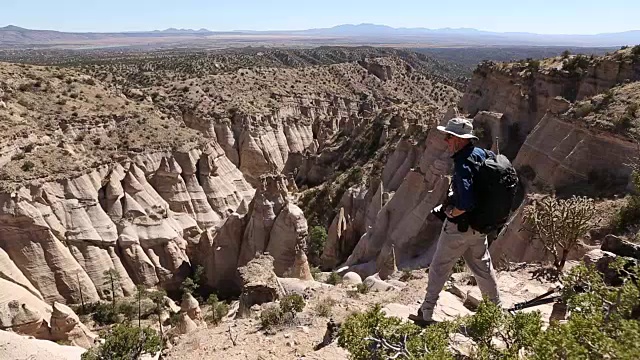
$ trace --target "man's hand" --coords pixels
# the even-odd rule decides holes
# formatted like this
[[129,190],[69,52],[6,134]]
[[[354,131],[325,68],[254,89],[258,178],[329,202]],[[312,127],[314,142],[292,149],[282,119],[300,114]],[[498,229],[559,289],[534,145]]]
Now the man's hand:
[[465,213],[466,212],[465,210],[461,210],[455,207],[451,207],[453,208],[448,208],[445,212],[446,216],[450,218],[454,218],[459,216]]

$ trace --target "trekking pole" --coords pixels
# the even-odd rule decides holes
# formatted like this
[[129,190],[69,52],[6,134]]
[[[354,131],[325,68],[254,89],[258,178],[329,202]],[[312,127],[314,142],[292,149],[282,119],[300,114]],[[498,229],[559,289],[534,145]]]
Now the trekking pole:
[[497,155],[500,155],[499,140],[499,136],[496,136],[496,145]]
[[559,294],[553,297],[545,299],[544,298],[556,292],[562,288],[559,286],[550,290],[545,293],[527,301],[514,304],[512,308],[508,309],[508,311],[512,312],[517,310],[521,310],[525,308],[541,305],[553,302],[561,297]]

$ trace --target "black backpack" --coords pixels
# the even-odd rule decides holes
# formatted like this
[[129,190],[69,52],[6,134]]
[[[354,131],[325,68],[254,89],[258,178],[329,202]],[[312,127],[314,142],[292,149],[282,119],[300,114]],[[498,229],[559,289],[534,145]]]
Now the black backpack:
[[475,207],[468,215],[468,219],[470,227],[477,231],[486,234],[492,231],[501,229],[507,221],[513,206],[519,182],[517,174],[514,168],[506,156],[500,154],[496,155],[490,153],[483,149],[486,155],[485,161],[481,162],[477,162],[471,156],[466,160],[471,163],[474,170],[473,187],[475,202]]

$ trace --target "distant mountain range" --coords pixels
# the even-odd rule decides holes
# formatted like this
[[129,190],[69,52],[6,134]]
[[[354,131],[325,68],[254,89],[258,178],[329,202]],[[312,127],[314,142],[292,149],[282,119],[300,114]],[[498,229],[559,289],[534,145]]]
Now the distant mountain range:
[[346,24],[333,27],[301,30],[265,31],[244,30],[228,31],[211,31],[203,28],[198,30],[170,28],[163,30],[105,33],[93,32],[82,33],[27,29],[12,25],[0,28],[0,47],[18,48],[50,46],[121,46],[178,43],[183,44],[193,42],[200,44],[214,44],[218,41],[233,39],[241,39],[245,42],[258,41],[262,43],[277,39],[280,43],[295,38],[297,43],[320,44],[378,44],[410,46],[587,46],[600,46],[607,47],[640,44],[640,30],[633,30],[624,32],[587,35],[555,34],[541,34],[522,32],[492,32],[469,28],[443,28],[439,29],[417,28],[394,28],[386,25],[366,24]]

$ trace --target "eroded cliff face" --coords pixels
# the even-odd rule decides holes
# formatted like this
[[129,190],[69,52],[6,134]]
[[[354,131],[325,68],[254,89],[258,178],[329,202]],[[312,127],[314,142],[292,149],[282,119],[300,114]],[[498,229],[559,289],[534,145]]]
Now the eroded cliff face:
[[[442,201],[449,185],[448,171],[451,166],[450,155],[446,153],[446,145],[442,134],[434,130],[429,132],[425,140],[419,143],[408,139],[400,142],[388,159],[382,171],[381,181],[368,188],[362,187],[351,188],[345,194],[340,204],[341,208],[329,229],[327,245],[323,254],[324,265],[328,267],[337,265],[345,271],[354,271],[364,277],[379,271],[379,267],[393,257],[398,267],[416,267],[428,265],[441,224],[438,220],[429,215],[430,210]],[[452,110],[441,118],[448,119],[454,114]],[[348,256],[345,261],[345,250]]]
[[543,60],[539,62],[517,63],[502,63],[484,62],[478,66],[468,88],[459,104],[463,111],[473,118],[483,111],[495,113],[501,121],[491,124],[479,119],[476,126],[482,130],[482,138],[487,146],[492,146],[498,136],[501,151],[511,159],[515,158],[522,144],[548,110],[557,110],[563,107],[563,102],[575,102],[604,92],[621,83],[640,80],[640,62],[634,59],[629,49],[601,57],[571,56],[565,59],[558,57]]
[[[443,108],[458,100],[458,91],[420,70],[420,62],[408,63],[396,57],[330,65],[275,69],[254,68],[190,78],[184,74],[160,81],[136,83],[139,75],[134,75],[122,86],[116,76],[95,73],[102,81],[72,69],[0,64],[0,128],[4,133],[0,145],[0,328],[45,339],[70,341],[85,348],[91,345],[94,335],[87,331],[67,305],[133,295],[135,284],[175,291],[198,264],[204,267],[207,290],[237,295],[245,284],[237,270],[267,252],[272,259],[274,276],[313,280],[307,259],[307,220],[291,194],[299,186],[315,186],[356,163],[365,161],[383,145],[390,149],[400,141],[401,145],[383,176],[378,194],[361,189],[353,195],[366,198],[349,206],[347,216],[353,213],[356,221],[349,244],[340,243],[339,257],[343,257],[355,247],[359,236],[376,223],[376,217],[425,148],[408,140],[411,135],[423,132]],[[363,250],[363,258],[373,257],[381,240]],[[105,275],[107,271],[117,274],[115,295]]]
[[[562,59],[546,59],[534,68],[526,64],[483,64],[476,71],[472,81],[460,104],[464,115],[472,117],[480,139],[479,145],[507,155],[520,172],[526,192],[536,192],[540,186],[571,192],[571,186],[587,182],[594,172],[605,172],[625,184],[629,181],[631,157],[638,153],[638,143],[632,137],[638,126],[638,115],[631,106],[640,102],[640,93],[635,85],[640,77],[640,61],[631,57],[628,50],[600,58],[586,59],[571,70],[563,70]],[[365,277],[381,270],[380,265],[394,252],[399,267],[428,266],[442,223],[428,215],[430,210],[443,200],[449,184],[447,176],[451,170],[451,162],[441,134],[430,130],[423,147],[400,143],[385,164],[382,182],[369,187],[356,187],[349,189],[329,230],[329,238],[323,257],[326,267],[338,267],[343,271],[354,271]],[[531,234],[522,230],[522,208],[529,203],[526,199],[514,213],[510,223],[491,245],[491,252],[494,257],[514,261],[539,261],[546,257],[541,245],[531,240]],[[613,124],[627,115],[626,128],[601,126],[604,116]],[[584,102],[588,103],[596,115],[587,116],[575,114],[583,112]],[[346,261],[341,262],[342,250],[355,244]],[[455,114],[451,110],[441,120],[442,125]],[[600,92],[609,91],[608,100],[603,103]]]
[[[2,195],[2,212],[0,216],[0,246],[8,256],[7,277],[47,302],[79,303],[81,290],[85,301],[96,301],[110,291],[104,280],[104,271],[114,269],[118,272],[120,285],[117,296],[132,294],[134,283],[175,289],[190,271],[190,263],[186,252],[191,240],[205,230],[221,226],[231,210],[235,211],[243,201],[250,201],[254,191],[244,179],[241,173],[226,157],[222,149],[212,142],[204,151],[196,150],[181,154],[161,153],[144,155],[126,163],[100,167],[80,177],[23,188]],[[18,270],[23,276],[10,276]]]

